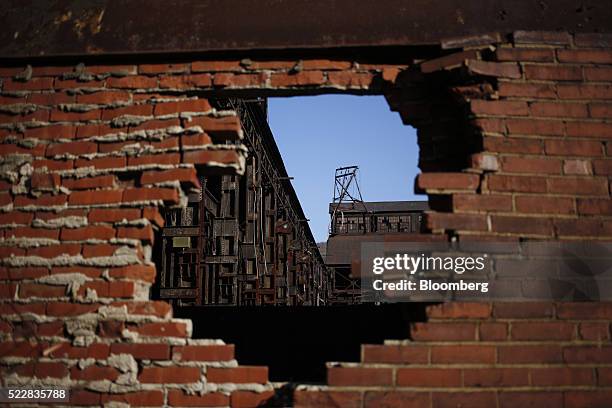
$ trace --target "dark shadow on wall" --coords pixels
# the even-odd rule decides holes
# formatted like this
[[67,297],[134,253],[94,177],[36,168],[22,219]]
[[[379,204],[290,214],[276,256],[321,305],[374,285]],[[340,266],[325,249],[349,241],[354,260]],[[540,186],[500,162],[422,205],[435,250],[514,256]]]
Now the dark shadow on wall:
[[175,308],[175,316],[193,320],[193,338],[218,338],[235,345],[236,358],[241,365],[264,365],[269,367],[269,381],[311,383],[326,383],[326,362],[359,362],[361,344],[382,344],[385,339],[409,339],[410,322],[425,321],[425,304],[411,303],[377,305],[371,304],[347,306],[309,307],[191,307]]

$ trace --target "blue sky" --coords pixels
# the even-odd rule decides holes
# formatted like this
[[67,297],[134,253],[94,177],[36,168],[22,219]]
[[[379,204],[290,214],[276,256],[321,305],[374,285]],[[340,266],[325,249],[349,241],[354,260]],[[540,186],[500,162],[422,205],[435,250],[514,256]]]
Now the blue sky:
[[362,194],[365,201],[426,200],[425,196],[416,196],[413,191],[414,178],[418,172],[418,149],[415,129],[403,125],[398,114],[390,111],[383,96],[324,95],[318,96],[269,99],[269,122],[290,177],[294,177],[293,184],[317,242],[326,241],[329,222],[328,205],[332,198],[334,182],[334,172],[337,167],[359,165],[359,180]]

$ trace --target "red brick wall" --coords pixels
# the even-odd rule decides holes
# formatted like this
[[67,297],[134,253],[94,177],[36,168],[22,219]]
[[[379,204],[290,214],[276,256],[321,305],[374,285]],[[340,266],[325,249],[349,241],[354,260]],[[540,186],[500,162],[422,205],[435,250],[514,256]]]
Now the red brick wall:
[[[168,304],[149,300],[149,288],[156,275],[150,259],[156,229],[163,224],[159,207],[181,204],[192,187],[198,187],[197,170],[241,171],[243,150],[223,144],[224,140],[241,140],[240,125],[232,112],[216,112],[205,97],[255,91],[262,94],[383,93],[405,122],[418,128],[421,173],[415,186],[429,195],[432,210],[426,221],[433,233],[455,235],[462,239],[490,237],[497,238],[610,239],[612,235],[610,196],[611,129],[610,114],[612,55],[609,36],[519,32],[492,44],[465,40],[442,44],[436,57],[411,57],[388,64],[350,58],[265,60],[252,57],[222,61],[205,60],[135,65],[40,65],[1,68],[0,129],[2,160],[0,167],[0,258],[0,320],[2,376],[5,382],[57,382],[79,389],[72,398],[76,405],[93,405],[117,399],[135,405],[252,405],[272,394],[265,368],[236,368],[232,346],[190,339],[190,320],[172,319]],[[411,371],[403,359],[412,360],[414,345],[398,347],[365,347],[362,369],[330,368],[330,385],[343,388],[338,397],[373,406],[367,390],[386,391],[411,388],[417,379],[426,391],[415,396],[435,406],[481,405],[513,398],[544,398],[574,406],[593,406],[607,396],[610,308],[603,304],[587,305],[598,312],[583,313],[585,305],[542,305],[547,312],[500,317],[498,310],[529,310],[512,305],[450,306],[451,310],[468,311],[430,316],[434,318],[463,319],[448,330],[442,322],[429,322],[413,331],[429,356]],[[452,363],[452,370],[435,371],[451,363],[433,360],[435,344],[455,346],[466,341],[479,352],[462,354],[486,361]],[[462,393],[465,386],[480,389],[477,368],[492,370],[495,386],[474,396]],[[330,403],[329,394],[299,393],[301,405]],[[519,349],[534,345],[555,351],[552,362],[538,362],[542,354]],[[506,373],[505,367],[532,363],[536,366]],[[507,341],[519,350],[503,357]],[[565,383],[538,384],[541,377]],[[520,333],[539,335],[543,338],[521,338]],[[433,387],[456,395],[431,393]],[[581,323],[583,315],[595,321]]]

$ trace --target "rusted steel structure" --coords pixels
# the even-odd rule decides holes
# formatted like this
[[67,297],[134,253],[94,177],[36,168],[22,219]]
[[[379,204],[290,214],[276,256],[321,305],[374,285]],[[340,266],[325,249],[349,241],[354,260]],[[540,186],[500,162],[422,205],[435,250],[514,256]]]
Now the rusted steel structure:
[[266,120],[266,101],[261,99],[255,101],[233,100],[216,100],[217,109],[230,109],[238,113],[248,154],[243,175],[206,175],[199,178],[202,186],[199,194],[190,194],[188,207],[168,210],[165,215],[165,226],[162,230],[162,246],[159,252],[161,268],[158,292],[160,298],[168,300],[178,306],[197,305],[230,305],[241,306],[264,305],[323,305],[328,302],[330,278],[289,178]]
[[427,235],[421,235],[423,224],[423,214],[429,208],[427,202],[420,201],[365,202],[357,200],[346,202],[340,202],[330,203],[329,210],[331,220],[330,235],[327,242],[326,253],[326,263],[333,276],[333,288],[330,303],[338,304],[360,303],[359,267],[361,244],[365,242],[410,241],[426,239]]

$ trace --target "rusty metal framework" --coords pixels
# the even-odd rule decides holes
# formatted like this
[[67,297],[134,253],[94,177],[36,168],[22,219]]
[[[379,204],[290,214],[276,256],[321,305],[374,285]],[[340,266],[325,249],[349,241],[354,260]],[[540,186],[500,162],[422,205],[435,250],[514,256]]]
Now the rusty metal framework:
[[169,210],[166,214],[166,226],[162,229],[161,268],[158,293],[160,298],[169,300],[177,306],[198,305],[230,305],[241,306],[264,305],[323,305],[328,303],[332,279],[323,261],[292,186],[266,120],[265,103],[261,100],[249,101],[229,99],[216,101],[217,109],[230,109],[237,112],[241,120],[245,144],[249,152],[244,175],[209,175],[201,177],[202,188],[200,194],[191,196],[187,208]]

